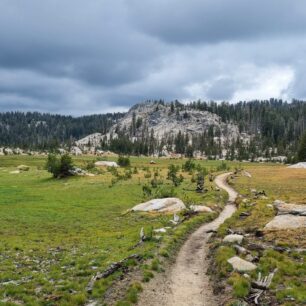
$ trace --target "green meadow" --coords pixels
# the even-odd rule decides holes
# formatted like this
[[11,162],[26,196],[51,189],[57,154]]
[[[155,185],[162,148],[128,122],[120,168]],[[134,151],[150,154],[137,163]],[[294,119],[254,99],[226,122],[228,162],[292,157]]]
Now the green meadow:
[[[86,293],[86,287],[91,277],[98,271],[102,271],[111,264],[135,253],[139,254],[146,258],[152,257],[157,252],[163,252],[167,257],[175,248],[178,240],[188,233],[188,224],[193,227],[212,218],[214,216],[196,216],[176,233],[168,234],[161,240],[150,239],[139,246],[132,249],[139,240],[140,229],[144,227],[146,234],[151,233],[152,229],[168,226],[172,215],[134,213],[127,211],[134,206],[155,196],[143,194],[143,186],[150,183],[154,174],[162,183],[162,187],[171,190],[172,194],[179,197],[188,204],[199,203],[211,206],[216,212],[220,211],[227,197],[223,191],[214,191],[213,184],[206,179],[205,184],[209,191],[201,195],[195,192],[195,183],[191,179],[193,174],[180,171],[185,181],[178,187],[172,187],[172,182],[166,179],[169,164],[181,165],[187,160],[178,160],[156,159],[156,164],[150,165],[150,159],[132,157],[130,170],[120,168],[118,173],[130,172],[130,178],[114,181],[114,174],[106,169],[95,169],[95,176],[73,177],[62,179],[53,179],[51,174],[44,170],[46,157],[18,156],[2,156],[0,162],[0,305],[83,305],[91,299],[102,301],[106,290],[117,275],[96,282],[92,293]],[[216,172],[221,163],[216,161],[195,161],[208,171]],[[74,158],[75,165],[85,167],[94,157]],[[30,166],[30,170],[17,174],[11,173],[20,164]]]

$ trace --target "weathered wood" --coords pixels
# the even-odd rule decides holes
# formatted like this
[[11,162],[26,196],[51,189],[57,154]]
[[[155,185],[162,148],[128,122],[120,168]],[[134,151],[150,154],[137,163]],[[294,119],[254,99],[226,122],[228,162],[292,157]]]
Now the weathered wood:
[[252,293],[249,297],[249,299],[254,299],[254,302],[257,306],[259,303],[259,299],[263,292],[269,288],[270,286],[275,273],[277,272],[277,269],[274,270],[274,271],[267,276],[266,277],[262,277],[261,273],[259,271],[257,281],[255,281],[251,282],[251,293]]
[[134,259],[139,261],[142,257],[138,254],[133,254],[118,262],[112,263],[107,269],[102,272],[97,272],[90,280],[86,288],[86,291],[90,293],[92,292],[94,285],[96,281],[107,277],[111,275],[120,269],[124,267],[126,262],[131,259]]

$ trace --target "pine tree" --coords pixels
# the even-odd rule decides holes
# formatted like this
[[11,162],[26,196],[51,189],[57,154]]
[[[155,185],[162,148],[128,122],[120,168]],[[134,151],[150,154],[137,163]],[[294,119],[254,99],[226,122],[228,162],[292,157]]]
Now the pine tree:
[[302,162],[306,162],[306,131],[301,138],[298,152],[298,161]]

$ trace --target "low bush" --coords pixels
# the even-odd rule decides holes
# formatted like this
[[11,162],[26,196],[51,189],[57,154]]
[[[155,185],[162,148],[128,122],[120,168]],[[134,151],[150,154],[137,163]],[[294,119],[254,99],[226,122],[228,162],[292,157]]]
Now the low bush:
[[129,167],[130,165],[130,161],[129,157],[121,156],[120,157],[119,155],[118,160],[117,162],[119,166],[124,167]]

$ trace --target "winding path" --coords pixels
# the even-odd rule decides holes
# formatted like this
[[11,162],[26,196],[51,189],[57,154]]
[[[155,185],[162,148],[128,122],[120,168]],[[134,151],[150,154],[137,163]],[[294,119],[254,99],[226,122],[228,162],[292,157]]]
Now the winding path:
[[215,230],[228,218],[234,213],[236,209],[233,203],[237,196],[237,192],[227,184],[226,179],[231,173],[225,173],[216,177],[215,182],[218,187],[226,191],[229,195],[229,199],[227,204],[224,209],[215,220],[202,226],[191,235],[181,248],[177,256],[175,263],[167,273],[157,275],[144,289],[143,293],[140,295],[138,305],[141,306],[206,306],[217,306],[218,302],[214,294],[207,274],[206,273],[209,263],[206,258],[208,253],[208,249],[207,242],[211,235],[206,231]]

